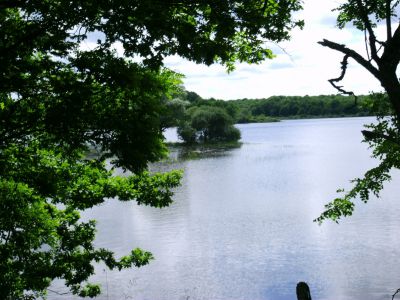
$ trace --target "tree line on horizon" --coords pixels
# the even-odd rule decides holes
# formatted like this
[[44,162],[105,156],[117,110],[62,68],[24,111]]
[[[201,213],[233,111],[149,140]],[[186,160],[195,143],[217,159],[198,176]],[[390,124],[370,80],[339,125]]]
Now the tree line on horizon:
[[[188,91],[183,94],[180,104],[185,107],[179,112],[186,110],[204,106],[212,108],[217,107],[224,109],[228,115],[232,118],[234,123],[272,122],[287,118],[305,118],[328,117],[370,116],[375,114],[371,109],[373,105],[373,97],[369,95],[358,96],[356,101],[352,96],[337,95],[299,96],[272,96],[268,98],[254,99],[248,98],[232,100],[221,100],[213,98],[205,99],[199,96],[196,92]],[[177,110],[178,105],[173,108]]]
[[283,119],[316,118],[339,117],[366,116],[374,115],[374,96],[360,96],[356,98],[352,96],[335,95],[303,96],[273,96],[268,98],[256,99],[219,100],[214,98],[204,99],[195,92],[183,90],[182,94],[167,102],[167,109],[162,123],[164,128],[171,127],[177,127],[179,136],[185,143],[190,144],[201,142],[228,142],[240,140],[240,132],[234,128],[233,124],[249,123],[277,122]]

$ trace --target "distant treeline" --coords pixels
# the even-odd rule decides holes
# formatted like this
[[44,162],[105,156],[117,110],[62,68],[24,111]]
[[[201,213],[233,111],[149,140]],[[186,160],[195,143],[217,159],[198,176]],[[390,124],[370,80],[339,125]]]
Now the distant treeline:
[[236,141],[240,139],[240,133],[233,125],[237,123],[274,122],[283,119],[341,117],[360,116],[369,116],[371,111],[389,112],[387,105],[380,105],[386,101],[374,101],[378,97],[370,96],[359,96],[356,101],[354,97],[335,95],[307,96],[275,96],[265,99],[242,99],[225,101],[212,98],[204,99],[194,92],[187,91],[166,102],[166,109],[161,121],[163,128],[176,126],[180,138],[187,144]]
[[235,123],[244,123],[259,122],[278,121],[279,119],[300,118],[335,117],[358,116],[366,116],[370,115],[369,105],[371,101],[370,96],[359,96],[355,102],[354,97],[337,95],[305,96],[274,96],[264,99],[243,99],[223,101],[225,100],[209,99],[204,99],[194,92],[186,92],[183,99],[189,103],[189,107],[199,106],[218,107],[223,108],[233,119]]

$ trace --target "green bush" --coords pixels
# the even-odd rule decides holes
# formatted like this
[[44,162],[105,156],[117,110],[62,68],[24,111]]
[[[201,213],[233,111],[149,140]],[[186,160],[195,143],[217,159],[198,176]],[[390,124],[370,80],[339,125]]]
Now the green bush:
[[224,108],[207,106],[202,106],[198,107],[193,107],[187,110],[186,120],[181,122],[180,126],[178,128],[178,135],[185,143],[204,142],[232,141],[236,141],[240,139],[240,131],[233,126],[233,119]]

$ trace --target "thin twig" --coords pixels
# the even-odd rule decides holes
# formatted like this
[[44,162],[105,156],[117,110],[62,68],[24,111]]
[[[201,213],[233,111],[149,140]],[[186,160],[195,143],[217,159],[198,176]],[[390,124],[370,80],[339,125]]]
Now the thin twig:
[[294,64],[294,60],[292,55],[284,48],[276,42],[266,41],[266,43],[268,42],[279,48],[284,54],[288,56],[292,63],[293,62]]
[[395,295],[400,292],[400,289],[396,289],[398,290],[392,295],[392,300],[394,300]]
[[48,288],[47,291],[54,293],[58,295],[66,295],[71,293],[69,292],[61,292],[63,293],[55,291]]
[[368,61],[371,61],[371,58],[369,53],[368,44],[367,32],[365,28],[364,32],[365,44],[365,46],[368,59]]
[[107,270],[105,269],[102,270],[105,272],[106,278],[106,286],[107,296],[107,300],[109,300],[109,288],[108,281]]

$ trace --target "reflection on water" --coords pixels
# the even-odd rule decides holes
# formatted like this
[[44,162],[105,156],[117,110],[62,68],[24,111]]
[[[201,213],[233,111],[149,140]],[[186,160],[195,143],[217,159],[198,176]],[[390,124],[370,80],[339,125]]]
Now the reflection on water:
[[[173,144],[169,146],[169,159],[167,159],[167,162],[176,161],[190,160],[197,159],[212,158],[230,155],[231,150],[236,149],[241,147],[242,143],[237,142],[235,143],[213,144],[188,145],[180,144]],[[160,163],[153,166],[151,166],[157,168],[160,164]]]
[[[366,145],[360,142],[362,124],[373,121],[367,118],[348,118],[341,119],[307,120],[286,121],[278,123],[240,125],[242,146],[236,148],[198,151],[197,159],[187,159],[179,147],[173,149],[171,161],[152,166],[153,170],[183,169],[185,173],[181,187],[176,192],[175,202],[168,208],[160,209],[138,206],[133,203],[122,203],[112,200],[108,203],[85,213],[85,217],[98,219],[97,246],[110,248],[121,256],[137,246],[151,251],[156,259],[146,267],[118,272],[105,271],[100,265],[94,280],[102,282],[104,293],[99,299],[294,299],[297,281],[308,281],[314,299],[390,299],[395,290],[400,287],[399,234],[400,224],[398,198],[400,191],[398,172],[379,200],[373,199],[366,205],[357,202],[355,214],[338,225],[329,223],[319,226],[311,221],[320,214],[325,203],[335,197],[337,188],[350,186],[349,181],[377,163],[370,158]],[[48,299],[71,299],[63,297],[50,294]]]

